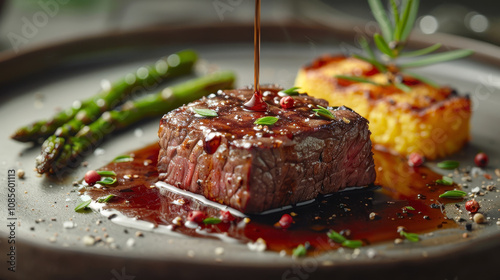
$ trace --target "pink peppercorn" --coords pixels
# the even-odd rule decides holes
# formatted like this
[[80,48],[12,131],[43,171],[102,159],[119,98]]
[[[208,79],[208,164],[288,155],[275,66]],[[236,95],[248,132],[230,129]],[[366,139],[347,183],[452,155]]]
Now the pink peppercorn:
[[489,158],[488,158],[487,154],[486,154],[482,152],[480,153],[479,153],[475,156],[474,161],[477,166],[482,168],[487,166]]
[[189,212],[187,219],[189,221],[195,222],[197,223],[201,223],[206,218],[206,214],[202,211],[196,210],[192,210],[194,211]]
[[289,228],[292,224],[293,222],[293,218],[288,214],[284,214],[278,222],[281,227],[281,228],[285,229]]
[[417,153],[411,153],[408,158],[408,165],[413,167],[417,167],[422,165],[424,162],[424,158],[421,154]]
[[289,96],[284,96],[286,97],[281,98],[280,102],[280,106],[284,109],[288,109],[293,108],[294,104],[294,100],[293,97]]
[[220,213],[220,219],[224,222],[230,222],[235,220],[235,217],[228,211],[221,210]]
[[84,177],[84,179],[87,184],[92,186],[93,185],[102,178],[101,177],[95,170],[90,170],[88,171],[87,171]]
[[466,210],[472,213],[476,213],[479,210],[480,206],[478,202],[477,201],[473,199],[466,202],[465,206]]

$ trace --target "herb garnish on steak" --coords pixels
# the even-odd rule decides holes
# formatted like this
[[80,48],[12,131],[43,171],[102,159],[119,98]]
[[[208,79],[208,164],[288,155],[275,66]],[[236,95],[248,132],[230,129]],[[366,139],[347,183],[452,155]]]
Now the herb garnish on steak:
[[[329,106],[325,100],[313,98],[305,94],[294,96],[294,107],[290,109],[281,109],[280,102],[279,87],[262,88],[264,101],[268,103],[268,112],[257,112],[244,109],[243,104],[253,95],[253,90],[249,89],[222,91],[179,108],[165,115],[160,121],[159,136],[160,151],[158,161],[159,180],[194,193],[202,194],[209,199],[232,207],[246,213],[257,213],[267,210],[313,199],[320,194],[328,194],[353,186],[367,186],[375,181],[375,173],[367,120],[346,107],[329,108],[335,119],[325,118],[315,113],[314,109]],[[278,117],[277,121],[271,125],[254,124],[255,120],[267,116]],[[217,113],[217,117],[203,117],[195,112],[200,109],[211,109]]]

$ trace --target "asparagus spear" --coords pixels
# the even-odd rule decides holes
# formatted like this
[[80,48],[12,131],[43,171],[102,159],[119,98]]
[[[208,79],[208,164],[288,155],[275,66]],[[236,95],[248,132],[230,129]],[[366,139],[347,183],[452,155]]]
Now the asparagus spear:
[[128,75],[113,84],[110,89],[104,90],[92,97],[81,102],[75,102],[72,107],[57,114],[52,119],[39,121],[29,125],[19,128],[10,138],[22,142],[34,142],[45,139],[55,133],[59,137],[64,137],[73,135],[85,125],[96,119],[104,112],[113,108],[130,94],[137,90],[152,87],[160,83],[169,78],[189,73],[192,71],[193,66],[197,59],[197,55],[194,51],[188,50],[184,50],[158,60],[155,64],[145,67],[141,67],[133,74]]
[[59,156],[44,157],[40,155],[37,159],[37,172],[43,173],[55,174],[59,172],[63,172],[66,167],[75,167],[85,155],[92,151],[97,146],[102,142],[105,136],[117,130],[125,128],[145,118],[159,116],[169,111],[220,89],[232,88],[234,83],[235,77],[232,72],[219,72],[166,88],[162,91],[155,94],[146,96],[135,101],[130,101],[124,104],[121,109],[106,112],[97,120],[81,129],[75,136],[68,138],[64,144]]

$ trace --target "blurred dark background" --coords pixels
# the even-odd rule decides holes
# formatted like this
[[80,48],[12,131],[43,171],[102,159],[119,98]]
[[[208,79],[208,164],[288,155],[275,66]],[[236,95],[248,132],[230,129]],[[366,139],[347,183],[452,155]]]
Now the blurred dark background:
[[[79,37],[113,31],[124,31],[156,25],[176,25],[227,24],[253,21],[254,0],[0,0],[0,52],[15,52],[41,45]],[[421,1],[416,27],[421,32],[428,34],[440,32],[454,34],[500,45],[500,2],[494,0],[460,1],[442,0],[440,1]],[[329,25],[345,24],[355,22],[362,24],[373,20],[366,0],[262,0],[262,21],[287,22],[292,21],[318,23]]]

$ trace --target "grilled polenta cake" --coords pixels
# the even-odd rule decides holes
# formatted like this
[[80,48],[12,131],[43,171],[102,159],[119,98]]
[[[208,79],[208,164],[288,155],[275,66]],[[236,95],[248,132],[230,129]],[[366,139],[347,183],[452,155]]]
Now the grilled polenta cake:
[[[471,103],[469,98],[460,96],[451,87],[435,87],[412,77],[396,74],[380,73],[375,66],[365,61],[353,57],[337,56],[325,56],[317,59],[310,65],[300,69],[295,83],[297,87],[315,97],[326,99],[332,105],[343,105],[349,107],[369,120],[372,142],[376,145],[405,156],[416,151],[428,159],[434,159],[447,156],[458,151],[469,141],[469,122],[471,115]],[[373,82],[359,82],[338,77],[338,75],[360,77]],[[409,88],[405,91],[391,83],[395,78]]]

